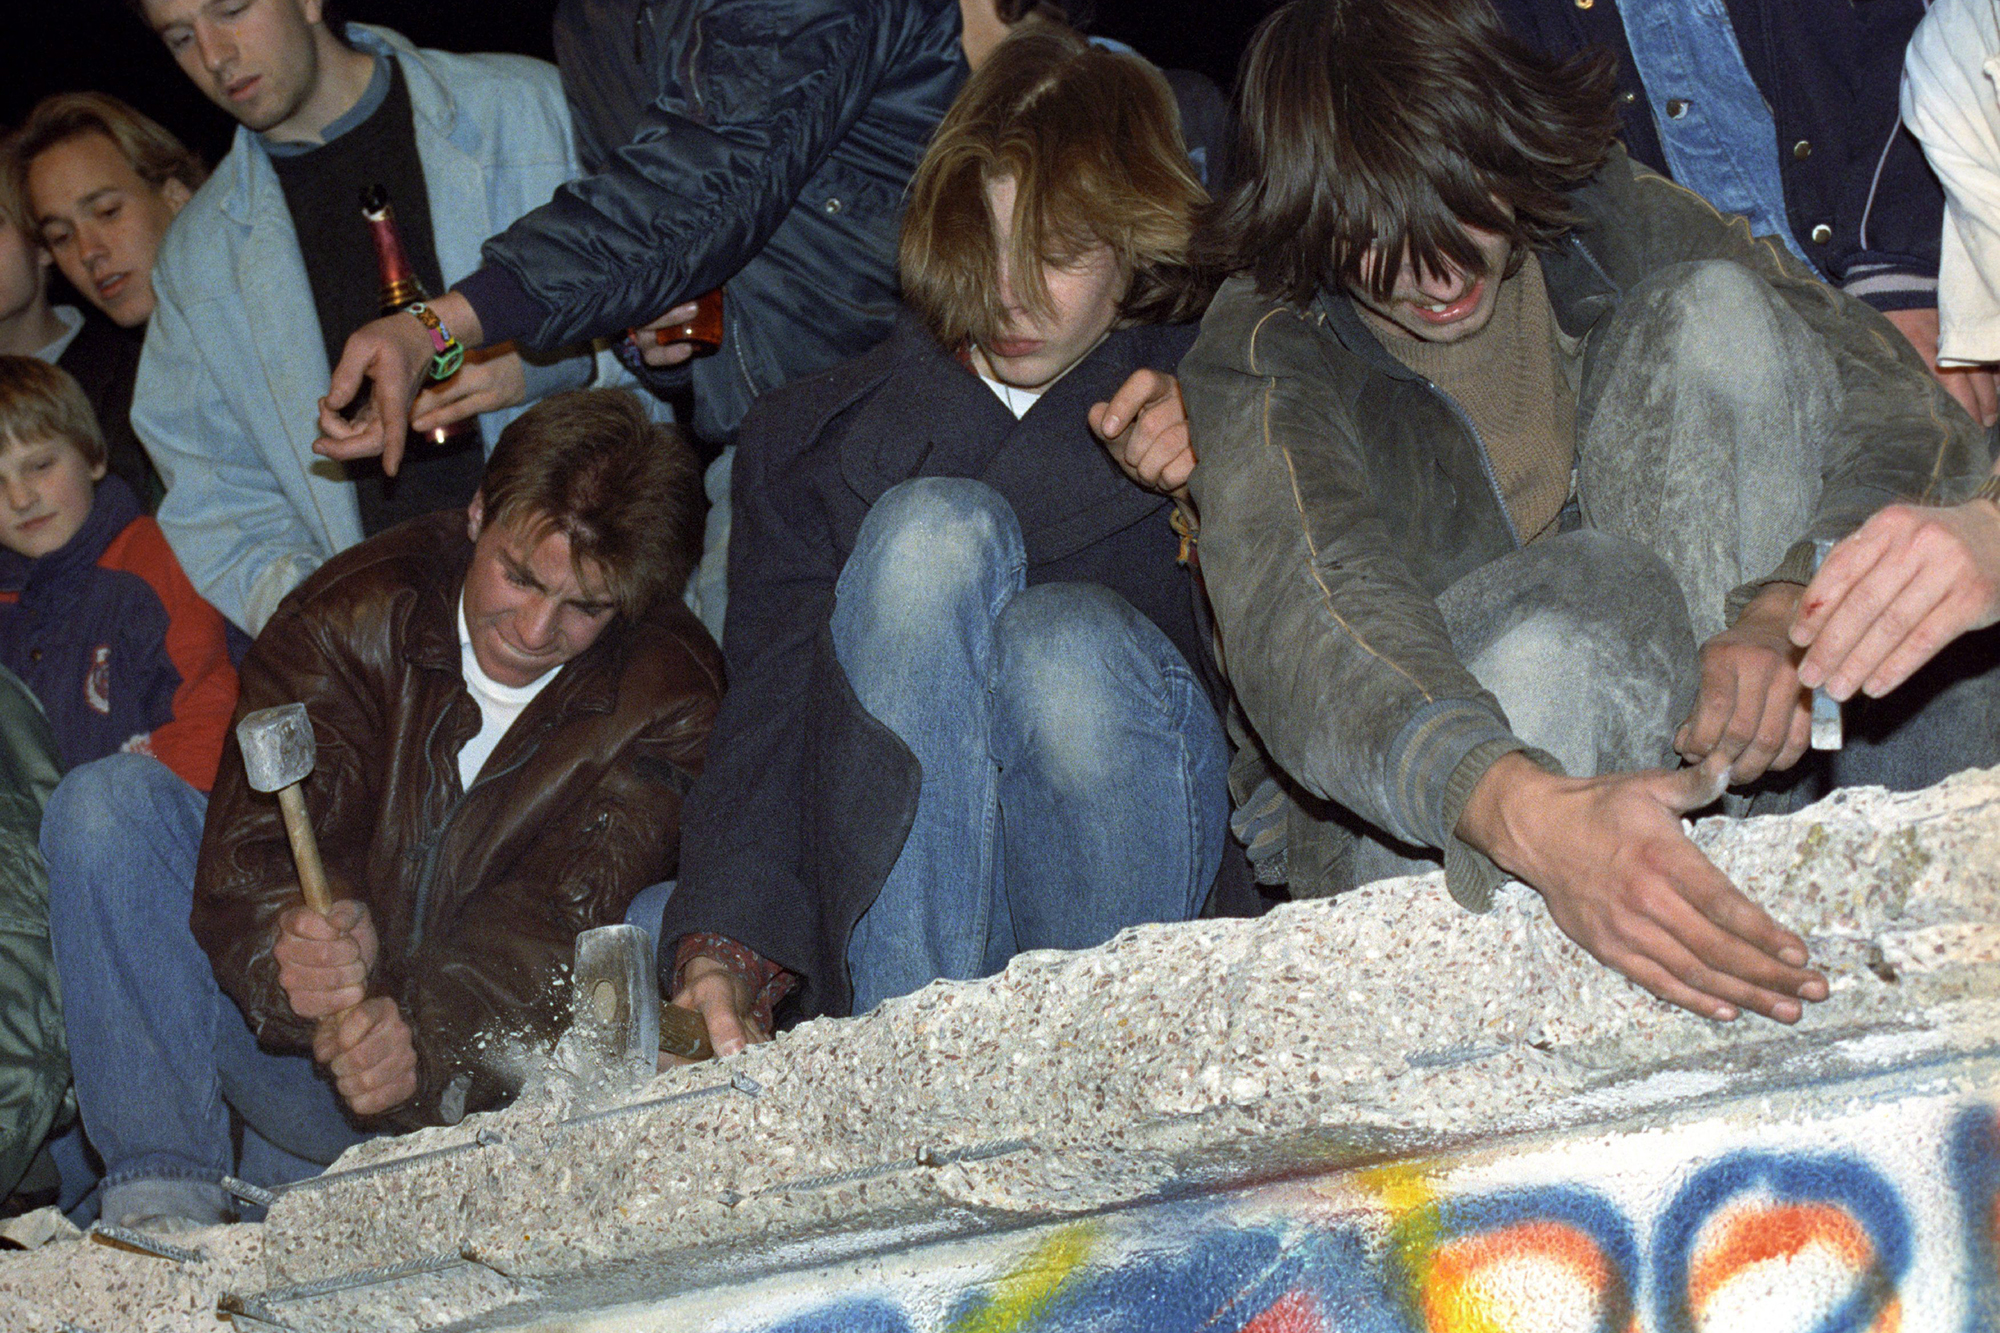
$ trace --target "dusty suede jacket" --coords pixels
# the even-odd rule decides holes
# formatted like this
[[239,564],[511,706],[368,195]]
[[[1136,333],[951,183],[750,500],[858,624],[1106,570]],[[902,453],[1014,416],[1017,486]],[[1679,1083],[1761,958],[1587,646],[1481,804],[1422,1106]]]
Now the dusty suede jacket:
[[[1240,749],[1231,787],[1239,802],[1273,769],[1291,793],[1285,875],[1297,895],[1339,890],[1347,841],[1329,801],[1410,842],[1444,850],[1448,884],[1460,903],[1483,910],[1500,872],[1453,834],[1473,787],[1496,758],[1527,747],[1455,654],[1434,598],[1453,582],[1519,545],[1478,436],[1453,402],[1385,352],[1346,297],[1322,292],[1307,309],[1260,294],[1240,275],[1222,287],[1180,372],[1200,462],[1190,486],[1201,515],[1200,552],[1230,680],[1258,745]],[[1838,367],[1847,411],[1825,450],[1823,489],[1813,519],[1778,571],[1731,596],[1731,619],[1763,581],[1807,579],[1813,538],[1844,536],[1884,503],[1917,496],[1956,499],[1985,472],[1983,446],[1970,419],[1953,408],[1905,340],[1878,313],[1815,278],[1780,246],[1619,154],[1571,198],[1583,222],[1540,259],[1559,326],[1592,356],[1590,336],[1634,284],[1674,263],[1729,259],[1751,269],[1826,340]]]
[[[318,758],[302,790],[336,892],[367,903],[381,942],[368,993],[394,998],[415,1036],[419,1091],[382,1118],[393,1129],[447,1122],[503,1102],[518,1090],[521,1047],[550,1048],[570,1019],[569,967],[578,931],[619,921],[637,890],[674,873],[682,796],[698,772],[721,693],[720,653],[678,599],[663,596],[640,621],[618,617],[536,697],[503,738],[468,791],[462,788],[456,756],[482,722],[462,677],[455,609],[472,553],[462,513],[446,512],[409,522],[336,556],[287,597],[243,663],[240,712],[301,700],[312,717]],[[275,799],[249,790],[233,730],[211,801],[197,871],[192,924],[219,981],[269,1049],[308,1049],[313,1025],[296,1017],[279,985],[272,952],[278,915],[298,902],[297,877]]]

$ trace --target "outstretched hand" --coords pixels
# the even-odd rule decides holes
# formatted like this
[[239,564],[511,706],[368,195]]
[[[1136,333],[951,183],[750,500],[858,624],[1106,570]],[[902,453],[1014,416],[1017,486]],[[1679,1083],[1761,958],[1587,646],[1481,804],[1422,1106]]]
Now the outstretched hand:
[[1806,687],[1824,686],[1832,697],[1845,701],[1858,691],[1875,698],[1894,690],[1960,634],[2000,622],[2000,506],[1982,499],[1939,508],[1897,504],[1881,510],[1833,549],[1804,595],[1796,622],[1790,628],[1791,642],[1806,649],[1798,674]]
[[[751,1014],[753,999],[746,982],[717,959],[704,956],[691,957],[682,970],[680,987],[671,998],[671,1003],[699,1011],[707,1024],[710,1042],[717,1056],[733,1055],[750,1044],[770,1041],[770,1036]],[[684,1062],[678,1057],[668,1057],[676,1063]]]
[[1800,1019],[1803,1000],[1820,1001],[1828,995],[1825,979],[1807,968],[1805,943],[1736,889],[1684,834],[1680,817],[1714,801],[1724,788],[1727,765],[1722,756],[1677,772],[1657,770],[1577,780],[1548,773],[1518,753],[1502,757],[1482,778],[1459,824],[1459,835],[1542,895],[1555,924],[1596,958],[1663,1000],[1718,1021],[1731,1021],[1745,1008],[1787,1024]]
[[1108,402],[1095,403],[1087,413],[1088,425],[1121,470],[1140,487],[1179,500],[1186,499],[1186,484],[1196,463],[1178,379],[1150,369],[1140,369],[1129,376]]

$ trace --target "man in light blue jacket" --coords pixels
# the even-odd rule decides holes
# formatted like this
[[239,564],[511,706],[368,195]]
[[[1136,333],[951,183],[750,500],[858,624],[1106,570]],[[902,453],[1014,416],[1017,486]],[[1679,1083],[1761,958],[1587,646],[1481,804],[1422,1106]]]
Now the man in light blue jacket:
[[438,449],[427,470],[391,479],[314,455],[315,413],[330,370],[327,352],[377,312],[374,255],[355,186],[387,183],[413,267],[433,292],[476,268],[481,244],[577,173],[567,108],[554,67],[524,57],[422,51],[387,29],[342,25],[316,0],[253,0],[231,11],[188,0],[135,0],[189,78],[241,123],[230,151],[168,232],[153,275],[159,305],[148,331],[135,393],[132,422],[172,492],[157,518],[198,590],[241,628],[256,634],[288,591],[329,557],[407,516],[465,503],[498,432],[527,404],[558,390],[628,379],[612,359],[578,351],[529,364],[510,349],[475,362],[416,402],[413,425],[422,432],[477,412],[481,439]]

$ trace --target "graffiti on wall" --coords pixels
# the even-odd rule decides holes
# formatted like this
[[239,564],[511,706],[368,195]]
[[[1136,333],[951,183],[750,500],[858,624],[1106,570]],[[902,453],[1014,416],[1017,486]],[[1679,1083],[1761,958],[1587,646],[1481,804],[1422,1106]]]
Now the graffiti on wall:
[[794,1292],[747,1303],[715,1333],[1344,1333],[1993,1333],[2000,1316],[2000,1113],[1941,1100],[1887,1107],[1839,1121],[1770,1126],[1751,1134],[1632,1134],[1551,1147],[1522,1157],[1411,1163],[1196,1202],[1167,1203],[993,1239],[993,1254],[970,1280],[963,1262],[834,1296],[802,1274]]

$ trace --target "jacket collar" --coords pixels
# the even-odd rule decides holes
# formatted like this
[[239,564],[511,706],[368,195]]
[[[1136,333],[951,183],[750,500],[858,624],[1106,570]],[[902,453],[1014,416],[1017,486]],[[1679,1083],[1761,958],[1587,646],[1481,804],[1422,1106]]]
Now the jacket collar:
[[1090,405],[1107,399],[1146,359],[1148,329],[1117,329],[1049,388],[1018,421],[970,368],[940,346],[916,316],[904,310],[890,339],[876,350],[861,392],[877,390],[859,410],[867,416],[840,439],[839,465],[846,482],[870,505],[890,487],[918,475],[966,477],[984,482],[1014,503],[1031,562],[1058,559],[1165,506],[1169,501],[1134,485],[1118,470],[1089,431],[1085,418]]
[[[345,33],[356,49],[395,59],[404,78],[414,120],[439,137],[456,142],[461,127],[469,130],[475,139],[477,129],[459,117],[454,99],[421,58],[418,48],[394,30],[350,22]],[[219,204],[223,212],[238,224],[249,227],[256,221],[260,189],[275,178],[260,136],[239,123],[228,160],[234,163],[226,193]],[[418,134],[420,142],[425,132],[420,128]]]
[[[424,562],[425,581],[413,590],[418,604],[409,619],[403,657],[412,665],[462,678],[461,650],[457,630],[457,608],[475,547],[465,532],[463,512],[454,511],[421,521],[449,521],[452,531],[447,534],[439,559]],[[537,701],[545,697],[564,710],[610,713],[616,705],[618,684],[630,652],[629,620],[622,612],[614,617],[590,647],[566,664]]]
[[0,548],[0,591],[12,591],[31,599],[38,591],[58,585],[76,571],[94,565],[117,535],[142,513],[130,487],[116,475],[108,473],[96,486],[92,507],[80,528],[62,547],[39,558],[31,558],[9,549]]

